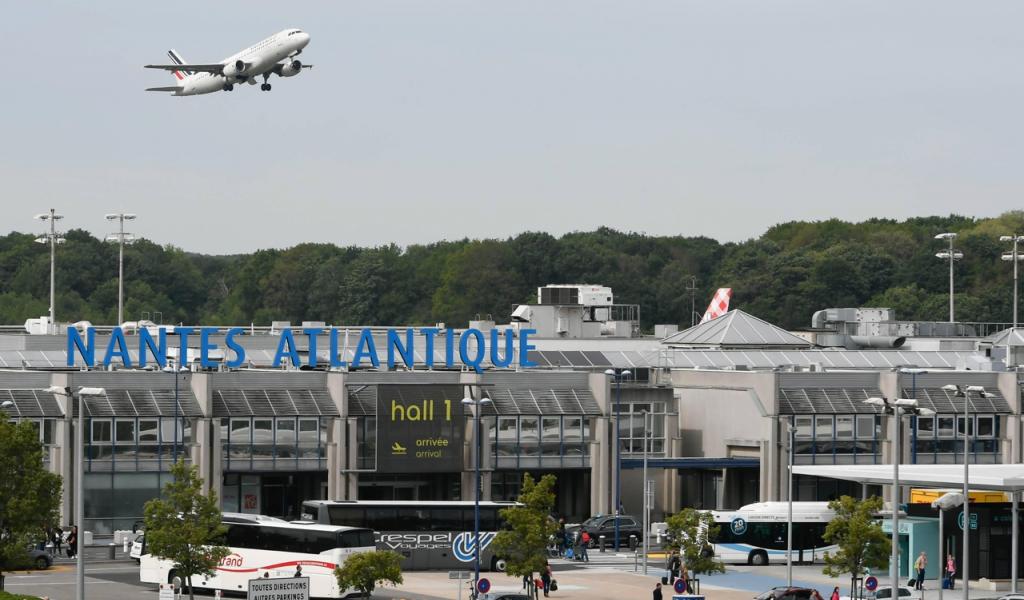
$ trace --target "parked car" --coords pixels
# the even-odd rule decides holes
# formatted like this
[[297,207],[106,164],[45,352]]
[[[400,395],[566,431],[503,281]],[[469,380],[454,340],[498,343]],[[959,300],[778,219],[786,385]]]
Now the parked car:
[[[589,518],[581,524],[579,529],[586,532],[590,537],[589,547],[597,547],[600,537],[604,535],[607,545],[613,545],[615,541],[616,521],[616,515],[603,515]],[[639,543],[643,540],[643,534],[639,519],[628,515],[619,515],[619,526],[620,546],[629,544],[631,536]]]
[[754,600],[823,600],[821,595],[815,590],[810,588],[788,587],[775,587],[759,595],[754,597]]
[[12,561],[12,566],[16,569],[33,569],[44,570],[49,568],[52,564],[53,558],[47,551],[38,549],[37,547],[33,547],[26,550],[23,556]]

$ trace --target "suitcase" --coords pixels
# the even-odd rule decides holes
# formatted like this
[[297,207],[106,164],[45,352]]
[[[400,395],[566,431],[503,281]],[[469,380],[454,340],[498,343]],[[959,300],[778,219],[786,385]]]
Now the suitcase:
[[669,584],[667,576],[663,576],[661,579],[662,585],[667,585]]
[[942,580],[942,589],[952,589],[951,581],[949,577],[944,577]]
[[565,554],[564,558],[570,560],[574,559],[574,553],[572,548],[567,548],[565,552]]

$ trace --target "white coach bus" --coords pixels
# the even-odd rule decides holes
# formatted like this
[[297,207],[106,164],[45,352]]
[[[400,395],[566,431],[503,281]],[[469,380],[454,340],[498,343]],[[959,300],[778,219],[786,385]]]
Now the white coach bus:
[[[716,539],[712,540],[715,555],[723,562],[762,565],[786,561],[788,510],[788,502],[765,502],[746,505],[735,511],[709,511],[720,529]],[[792,545],[794,562],[812,562],[821,561],[826,551],[835,552],[835,546],[829,545],[822,539],[825,529],[834,516],[834,512],[828,508],[828,502],[793,502],[793,540]]]
[[[223,520],[228,529],[225,544],[231,553],[222,560],[213,577],[193,576],[193,588],[237,592],[247,592],[249,580],[264,577],[266,573],[270,578],[293,577],[298,566],[302,566],[302,576],[310,578],[310,596],[320,598],[341,598],[358,594],[358,590],[339,590],[333,572],[336,566],[342,565],[349,554],[376,550],[373,531],[368,529],[314,524],[298,524],[261,516],[225,513]],[[140,581],[144,583],[173,583],[177,575],[171,561],[156,558],[144,550],[140,560]]]

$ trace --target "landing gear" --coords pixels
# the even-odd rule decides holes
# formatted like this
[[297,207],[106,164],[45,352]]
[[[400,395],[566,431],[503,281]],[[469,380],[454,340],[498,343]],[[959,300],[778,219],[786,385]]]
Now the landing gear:
[[223,91],[232,91],[234,86],[230,83],[226,83],[223,87]]
[[261,90],[264,91],[270,91],[272,86],[268,83],[265,83],[261,85]]

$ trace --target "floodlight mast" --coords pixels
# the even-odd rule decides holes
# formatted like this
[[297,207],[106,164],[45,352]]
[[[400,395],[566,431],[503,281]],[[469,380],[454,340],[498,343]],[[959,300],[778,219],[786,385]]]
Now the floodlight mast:
[[50,243],[50,290],[49,321],[47,329],[47,333],[52,334],[56,334],[55,311],[55,252],[56,244],[64,242],[64,238],[57,233],[56,228],[56,221],[64,217],[56,213],[55,209],[51,208],[48,213],[37,214],[34,218],[45,221],[49,221],[50,225],[50,231],[36,238],[36,243]]
[[[1015,329],[1018,325],[1018,294],[1019,290],[1018,277],[1018,266],[1021,259],[1021,255],[1018,251],[1018,243],[1024,241],[1024,236],[1014,234],[1011,236],[1002,236],[998,239],[1003,242],[1013,242],[1012,251],[1003,253],[1001,257],[1002,261],[1012,261],[1013,265],[1013,304],[1012,327]],[[1009,361],[1009,354],[1006,359]]]
[[958,233],[949,232],[936,235],[933,239],[948,240],[948,250],[942,251],[934,255],[938,258],[949,261],[949,323],[955,323],[954,304],[954,262],[963,258],[963,253],[954,249],[954,241],[957,237]]
[[124,244],[134,240],[134,236],[130,233],[124,232],[124,220],[134,220],[137,215],[129,213],[113,213],[104,215],[106,219],[112,221],[119,221],[119,232],[106,237],[106,241],[118,241],[119,245],[118,280],[118,318],[117,325],[121,326],[124,322],[124,277],[123,273],[124,259]]

